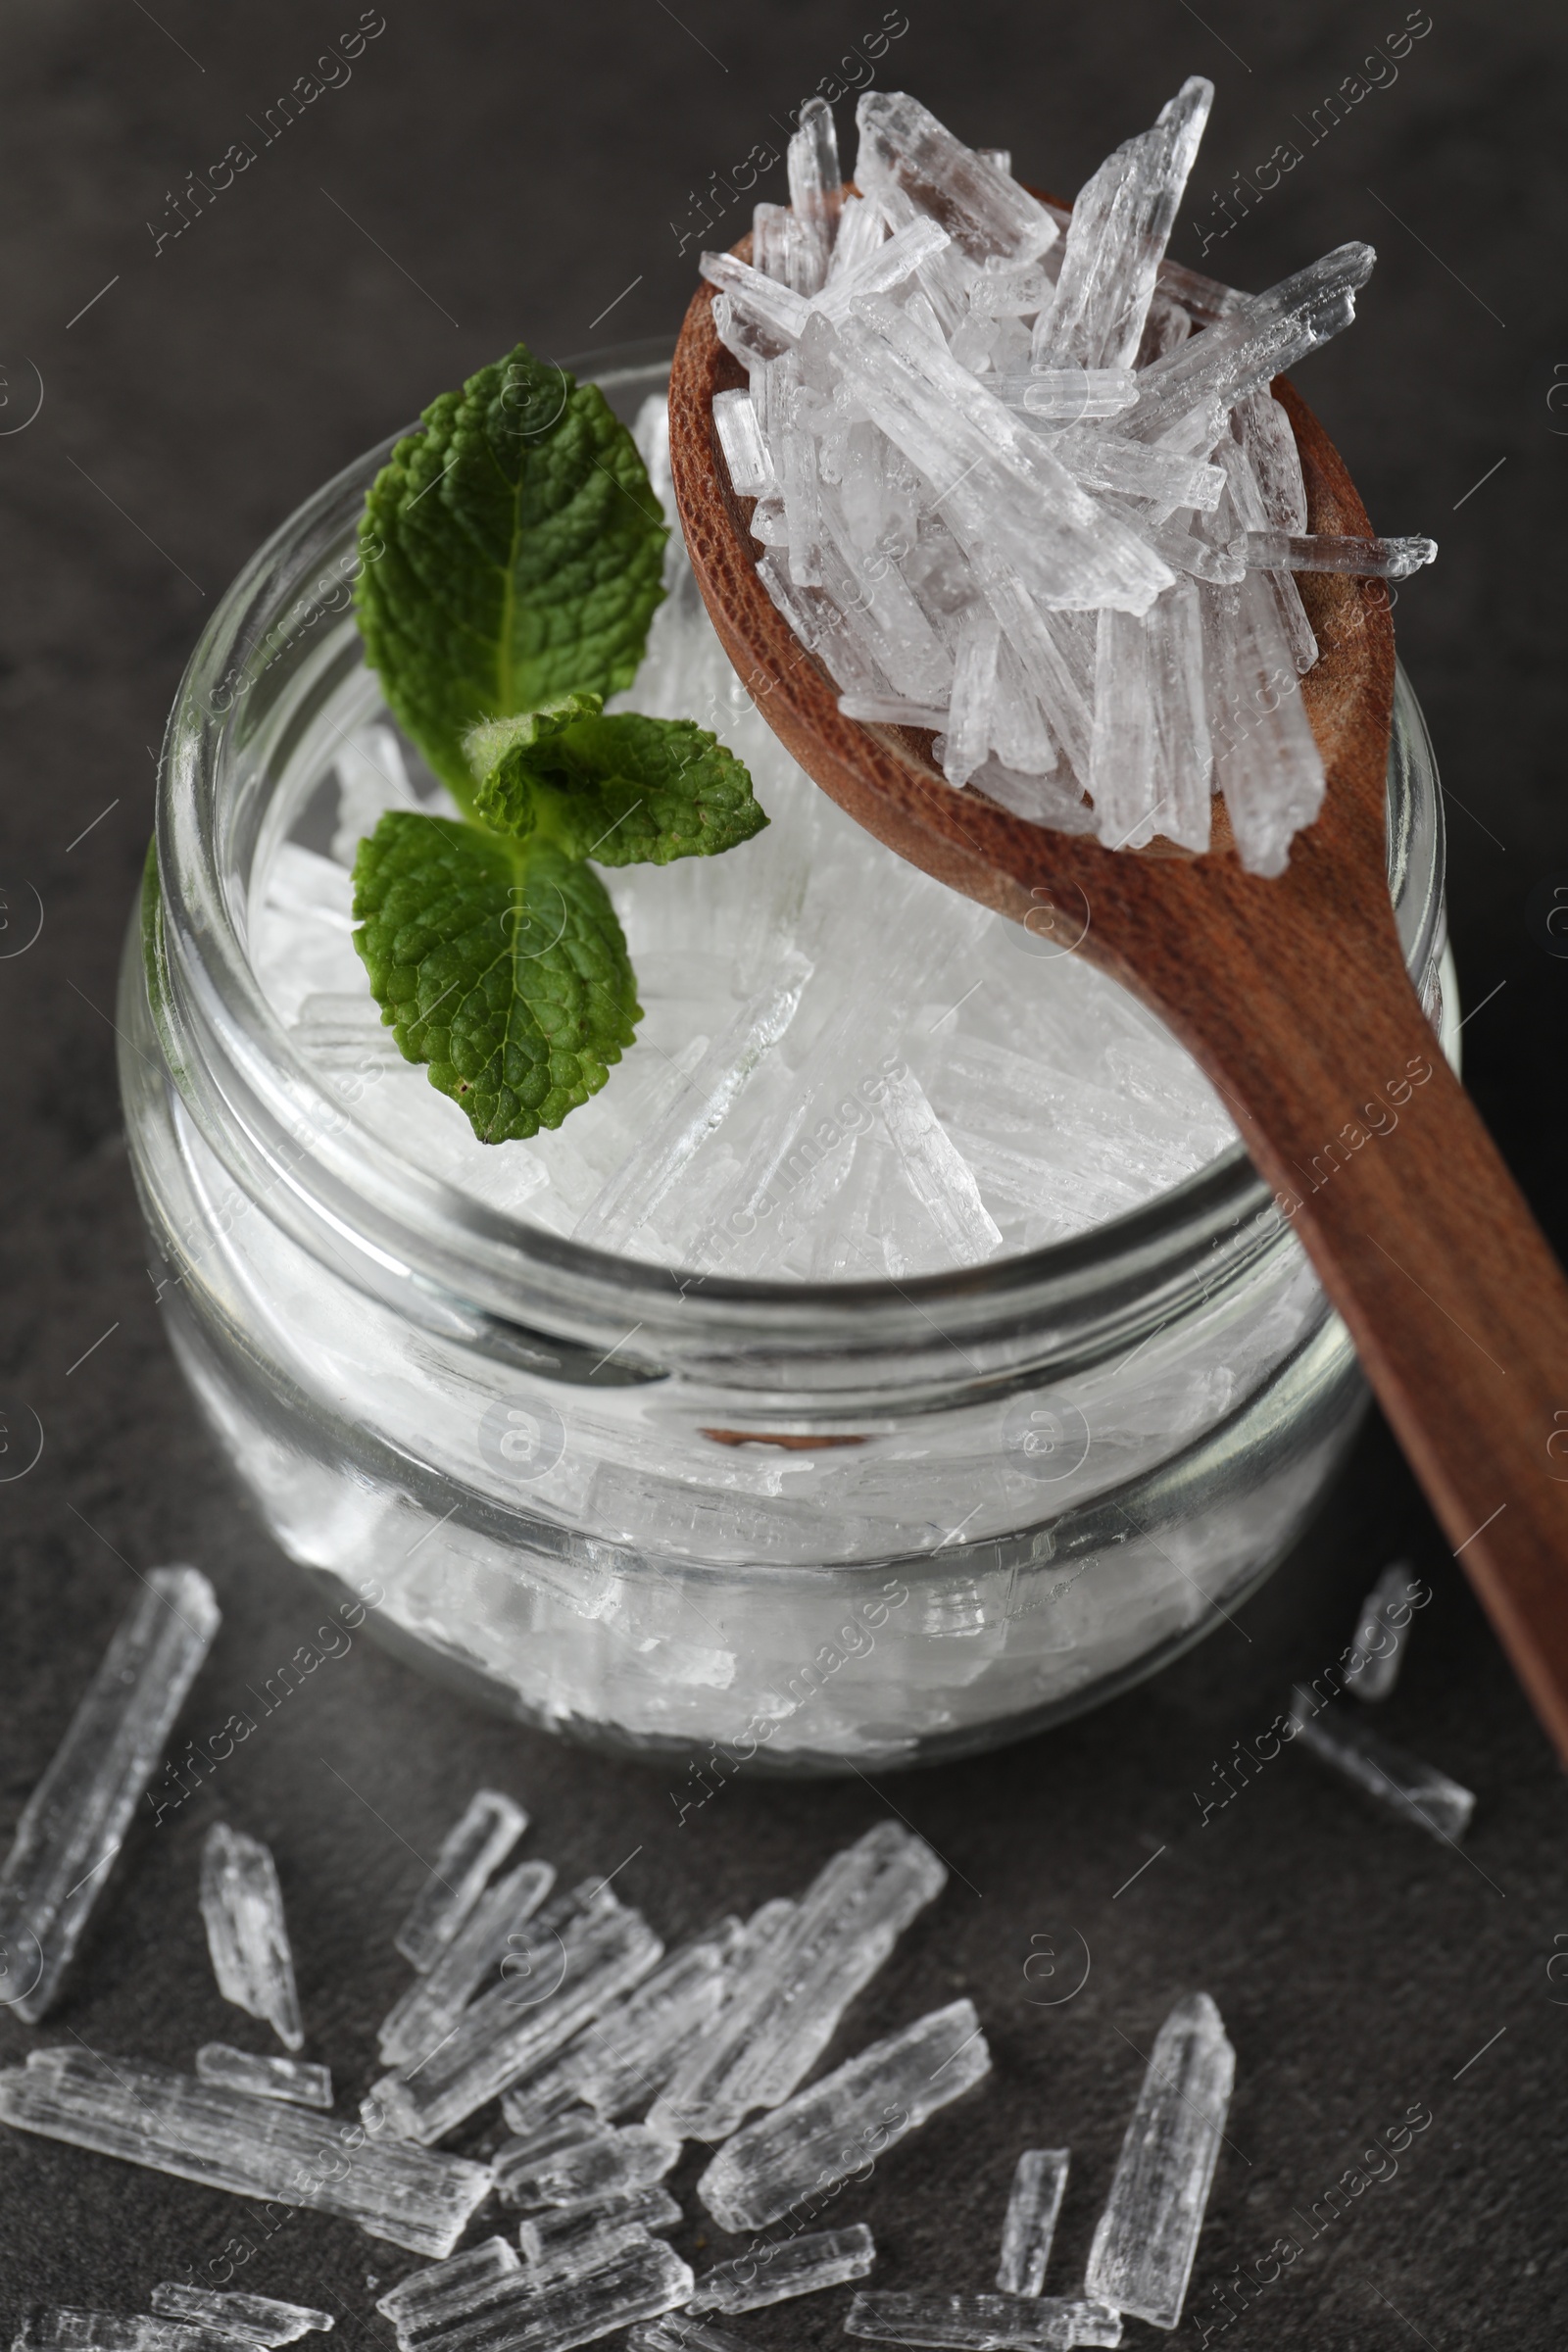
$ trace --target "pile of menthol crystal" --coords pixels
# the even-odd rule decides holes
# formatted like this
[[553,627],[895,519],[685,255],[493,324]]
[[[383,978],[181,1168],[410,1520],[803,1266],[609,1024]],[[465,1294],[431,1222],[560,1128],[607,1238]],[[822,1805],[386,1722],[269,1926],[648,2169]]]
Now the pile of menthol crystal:
[[1297,687],[1319,652],[1292,573],[1321,569],[1399,578],[1433,557],[1434,543],[1311,535],[1297,443],[1270,382],[1348,324],[1375,258],[1367,244],[1348,243],[1255,298],[1166,263],[1167,243],[1214,92],[1197,76],[1087,181],[1069,215],[1040,202],[1012,177],[1005,155],[967,149],[912,97],[869,90],[859,98],[856,194],[843,190],[831,110],[812,101],[789,149],[791,208],[757,207],[750,263],[707,253],[717,334],[748,369],[750,389],[717,395],[713,415],[735,490],[758,501],[750,523],[769,596],[833,677],[848,715],[939,730],[936,752],[950,784],[976,787],[1027,818],[1131,850],[1159,835],[1200,853],[1209,847],[1213,794],[1221,791],[1241,862],[1262,875],[1283,871],[1292,836],[1318,813],[1323,767]]
[[[949,1877],[942,1859],[906,1826],[884,1820],[831,1859],[802,1893],[723,1918],[673,1950],[604,1877],[562,1888],[548,1859],[514,1859],[529,1817],[510,1795],[481,1788],[446,1837],[394,1940],[413,1977],[379,2028],[380,2074],[350,2120],[336,2117],[331,2069],[299,2055],[307,2040],[278,1874],[267,1844],[221,1821],[207,1833],[196,1889],[219,1991],[281,2041],[287,2056],[203,2043],[192,2071],[96,2050],[78,2033],[0,2073],[0,2123],[265,2203],[270,2216],[309,2206],[427,2260],[379,2296],[402,2352],[564,2352],[630,2326],[632,2352],[749,2352],[710,2321],[868,2278],[878,2254],[866,2225],[818,2226],[841,2192],[991,2073],[992,2058],[972,2000],[950,2001],[817,2074],[848,2009]],[[880,2287],[856,2293],[843,2326],[851,2337],[956,2352],[1042,2352],[1120,2343],[1124,2314],[1171,2329],[1180,2320],[1228,2113],[1235,2058],[1213,2000],[1201,1992],[1177,1999],[1155,2036],[1078,2290],[1043,2294],[1068,2166],[1066,2148],[1026,2148],[1016,2160],[993,2293]],[[148,1575],[23,1813],[0,1874],[0,1938],[13,2013],[35,2025],[56,2001],[220,1622],[211,1585],[197,1568],[177,1565]],[[303,2305],[186,2280],[156,2285],[148,2317],[41,2305],[24,2320],[13,2352],[232,2352],[332,2328],[332,2316]],[[1382,1741],[1316,1722],[1328,1704],[1317,1688],[1297,1690],[1291,1718],[1319,1759],[1432,1835],[1451,1842],[1469,1822],[1471,1792]],[[1424,1587],[1397,1562],[1371,1592],[1338,1684],[1372,1701],[1389,1694]],[[707,2159],[694,2192],[715,2225],[742,2242],[699,2276],[665,2242],[685,2217],[666,2184],[691,2140]],[[520,2211],[520,2223],[460,2245],[492,2198]],[[475,2154],[443,2150],[455,2132]]]

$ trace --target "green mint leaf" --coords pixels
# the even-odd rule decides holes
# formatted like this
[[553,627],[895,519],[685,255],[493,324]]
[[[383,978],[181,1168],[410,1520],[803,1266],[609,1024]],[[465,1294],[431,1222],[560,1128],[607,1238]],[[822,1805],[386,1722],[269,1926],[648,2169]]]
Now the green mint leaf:
[[481,723],[466,739],[469,765],[478,782],[474,808],[483,821],[516,838],[549,840],[568,855],[614,866],[723,853],[755,835],[769,821],[754,797],[749,769],[714,736],[686,719],[671,720],[631,713],[604,716],[600,695],[575,692],[527,714]]
[[461,1104],[484,1144],[525,1139],[561,1121],[605,1084],[610,1067],[632,1043],[641,1013],[623,935],[604,886],[592,869],[548,842],[508,839],[467,824],[400,809],[383,813],[372,836],[361,843],[354,871],[355,943],[367,966],[372,993],[406,1058],[428,1065],[430,1083]]
[[578,687],[610,696],[631,684],[660,600],[666,526],[633,440],[595,386],[584,386],[520,345],[425,409],[423,432],[401,439],[370,490],[361,527],[362,566],[356,592],[364,647],[395,715],[465,808],[473,792],[462,743],[476,721],[531,710]]

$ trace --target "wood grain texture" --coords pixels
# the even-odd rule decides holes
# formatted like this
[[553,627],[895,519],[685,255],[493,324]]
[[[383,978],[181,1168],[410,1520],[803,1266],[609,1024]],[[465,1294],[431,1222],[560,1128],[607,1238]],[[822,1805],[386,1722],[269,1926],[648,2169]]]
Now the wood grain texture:
[[[839,712],[835,685],[767,598],[747,527],[753,502],[733,495],[711,422],[712,394],[746,379],[714,334],[708,287],[693,298],[678,345],[669,394],[673,480],[691,561],[713,625],[762,714],[801,766],[870,833],[940,880],[1091,958],[1156,1011],[1209,1074],[1350,1331],[1377,1396],[1558,1751],[1568,1761],[1568,1286],[1469,1100],[1440,1053],[1404,968],[1386,881],[1385,800],[1395,648],[1387,592],[1380,582],[1317,574],[1298,580],[1322,655],[1299,688],[1328,772],[1326,803],[1278,880],[1246,874],[1220,827],[1209,855],[1107,853],[1097,841],[1039,828],[939,775],[924,732],[856,723]],[[1371,525],[1338,451],[1284,379],[1274,387],[1291,417],[1303,465],[1310,531],[1367,535]]]

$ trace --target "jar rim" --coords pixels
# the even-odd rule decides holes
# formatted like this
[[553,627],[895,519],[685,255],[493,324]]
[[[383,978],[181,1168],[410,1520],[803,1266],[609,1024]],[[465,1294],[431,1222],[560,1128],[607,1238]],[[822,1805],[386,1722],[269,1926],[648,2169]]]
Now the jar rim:
[[[364,453],[305,500],[249,559],[216,607],[188,662],[166,731],[157,786],[158,953],[149,965],[149,989],[172,1078],[204,1138],[243,1189],[342,1262],[345,1252],[378,1288],[395,1281],[469,1305],[489,1322],[602,1334],[632,1316],[657,1357],[691,1340],[709,1351],[744,1321],[750,1341],[781,1348],[926,1346],[934,1329],[951,1345],[1047,1321],[1073,1328],[1093,1301],[1095,1322],[1124,1338],[1221,1258],[1237,1265],[1290,1238],[1241,1142],[1133,1209],[1032,1250],[905,1280],[807,1282],[696,1273],[582,1245],[477,1200],[415,1164],[352,1111],[289,1037],[257,981],[246,941],[250,880],[277,834],[268,829],[270,773],[302,726],[297,704],[344,662],[343,625],[316,632],[326,613],[348,613],[347,636],[358,655],[349,594],[335,604],[368,483],[402,433]],[[1399,670],[1390,756],[1389,866],[1408,960],[1419,975],[1442,943],[1443,820],[1436,773],[1418,705]],[[672,348],[667,342],[609,349],[573,371],[630,399],[655,388]]]

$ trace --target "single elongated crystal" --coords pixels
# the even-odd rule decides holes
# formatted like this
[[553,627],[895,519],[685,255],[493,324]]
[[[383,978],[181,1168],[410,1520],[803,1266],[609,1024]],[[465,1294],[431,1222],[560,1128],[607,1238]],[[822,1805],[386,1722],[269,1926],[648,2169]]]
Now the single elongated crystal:
[[521,1931],[554,1887],[555,1867],[540,1860],[520,1864],[482,1892],[469,1915],[423,1976],[417,1978],[385,2018],[378,2034],[381,2058],[389,2064],[402,2064],[421,2058],[448,2034],[468,1999],[501,1969],[513,1947],[510,1939]]
[[1213,98],[1213,84],[1195,75],[1162,110],[1153,127],[1117,148],[1081,190],[1069,223],[1054,304],[1040,318],[1033,350],[1037,365],[1129,368],[1139,349],[1161,260]]
[[105,2313],[87,2309],[39,2305],[29,2311],[13,2342],[13,2352],[233,2352],[238,2338],[210,2327],[179,2324],[166,2319]]
[[869,2275],[877,2258],[872,2233],[864,2224],[804,2234],[773,2244],[763,2243],[700,2275],[688,2306],[692,2312],[739,2313],[788,2300]]
[[1142,371],[1139,401],[1117,422],[1138,439],[1157,440],[1185,416],[1218,396],[1227,408],[1291,366],[1351,322],[1354,294],[1369,278],[1377,257],[1369,245],[1352,241],[1285,279],[1214,326]]
[[1042,2298],[1018,2300],[1004,2294],[939,2294],[868,2291],[856,2296],[845,2324],[847,2332],[858,2337],[922,2346],[957,2347],[963,2352],[1059,2352],[1076,2345],[1117,2346],[1122,2337],[1121,2314],[1103,2300]]
[[1235,587],[1199,588],[1203,605],[1206,692],[1216,785],[1222,790],[1243,864],[1258,874],[1283,872],[1294,833],[1316,817],[1326,788],[1322,760],[1301,701],[1295,662],[1266,574],[1251,573]]
[[288,2049],[297,2051],[304,2042],[291,1952],[275,1867],[269,1847],[226,1824],[216,1824],[209,1833],[202,1853],[200,1902],[215,1976],[223,1998],[270,2024]]
[[1002,1247],[1002,1232],[984,1205],[974,1175],[952,1141],[916,1078],[907,1070],[889,1079],[883,1104],[884,1120],[912,1191],[928,1213],[952,1261],[961,1264],[979,1263]]
[[1222,2138],[1235,2073],[1235,2055],[1212,1998],[1200,1992],[1183,1998],[1172,2009],[1157,2034],[1123,2144],[1105,2207],[1097,2226],[1085,2279],[1085,2294],[1166,2329],[1179,2323]]
[[258,2100],[147,2062],[116,2058],[101,2062],[81,2050],[48,2052],[48,2064],[0,2072],[0,2119],[26,2130],[244,2196],[278,2199],[354,2219],[369,2234],[432,2257],[447,2255],[493,2183],[488,2168],[385,2137],[366,2139],[358,2131],[275,2101]]
[[1298,1689],[1293,1701],[1292,1718],[1299,1745],[1387,1809],[1442,1840],[1456,1843],[1468,1828],[1476,1800],[1473,1792],[1433,1765],[1356,1726],[1337,1722],[1325,1715],[1313,1693]]
[[525,2217],[518,2229],[518,2243],[525,2260],[544,2269],[557,2268],[591,2241],[597,2242],[612,2231],[634,2228],[654,2234],[676,2227],[682,2219],[681,2208],[663,2185],[656,2183],[613,2195],[601,2196],[585,2202],[546,2209]]
[[106,1884],[135,1806],[152,1778],[170,1732],[217,1631],[220,1615],[210,1584],[197,1569],[177,1566],[153,1569],[115,1635],[49,1765],[26,1802],[0,1876],[0,1943],[8,1957],[7,1997],[16,2014],[33,2024],[45,2014],[59,1990],[96,1900]]
[[501,1792],[480,1788],[442,1842],[427,1879],[394,1937],[395,1946],[418,1972],[428,1971],[467,1919],[486,1885],[525,1830],[528,1816],[522,1807]]
[[802,290],[814,292],[824,280],[835,240],[843,199],[842,176],[832,109],[822,97],[811,97],[799,109],[798,127],[789,140],[786,161],[791,209],[812,240],[814,265],[810,285]]
[[222,2043],[206,2043],[196,2051],[195,2072],[200,2081],[259,2097],[270,2098],[325,2111],[331,2109],[333,2093],[329,2069],[324,2065],[246,2052]]
[[990,741],[992,709],[996,688],[1000,633],[995,614],[979,604],[966,613],[960,626],[942,764],[950,783],[961,787],[985,760]]
[[1235,414],[1243,448],[1257,483],[1265,520],[1269,527],[1292,533],[1305,533],[1308,524],[1304,480],[1293,429],[1285,411],[1266,387],[1261,387],[1237,406]]
[[702,276],[728,298],[734,314],[786,345],[798,342],[811,315],[808,299],[727,253],[703,253],[699,266]]
[[374,2308],[394,2324],[400,2345],[406,2352],[439,2334],[449,2326],[474,2316],[520,2277],[521,2265],[512,2245],[501,2235],[493,2235],[472,2247],[410,2276],[378,2300]]
[[1104,608],[1099,614],[1095,691],[1095,717],[1088,781],[1101,841],[1109,849],[1142,846],[1160,828],[1155,808],[1156,719],[1150,661],[1150,634],[1143,617]]
[[171,2281],[154,2286],[149,2308],[159,2316],[208,2325],[223,2333],[273,2349],[294,2341],[307,2332],[330,2330],[336,2323],[332,2314],[289,2301],[239,2292],[222,2291]]
[[1057,226],[1044,208],[1007,174],[955,138],[923,106],[906,94],[866,90],[856,107],[860,139],[854,179],[861,190],[878,197],[897,193],[939,221],[976,264],[994,253],[1013,262],[1033,260],[1056,242]]
[[713,418],[734,490],[738,495],[759,497],[774,486],[775,478],[769,454],[759,428],[756,411],[749,392],[737,390],[716,394],[712,406]]
[[980,2081],[990,2069],[990,2055],[971,2001],[964,1999],[930,2013],[900,2033],[887,2036],[729,2139],[705,2171],[697,2191],[720,2227],[735,2230],[766,2227],[811,2191],[827,2188],[858,2169],[867,2157],[884,2152]]
[[1208,849],[1211,826],[1213,762],[1205,690],[1202,615],[1197,588],[1192,581],[1180,581],[1152,607],[1146,622],[1154,723],[1153,807],[1158,834],[1198,853]]
[[662,2180],[680,2157],[681,2143],[635,2124],[621,2129],[594,2126],[566,2144],[550,2148],[524,2139],[506,2142],[492,2161],[501,2195],[517,2204],[566,2206],[642,2188]]
[[946,1883],[946,1869],[925,1842],[896,1823],[883,1822],[830,1861],[804,1896],[796,1912],[765,1921],[751,1956],[740,1957],[733,1999],[650,2111],[649,2124],[676,2137],[726,2138],[754,2106],[775,2106],[794,2089],[825,2047],[851,2000],[884,1962],[904,1928]]
[[1319,571],[1395,579],[1406,578],[1436,559],[1437,543],[1426,537],[1383,538],[1293,533],[1274,529],[1244,533],[1239,552],[1248,566],[1298,571]]
[[440,2333],[440,2352],[564,2352],[618,2328],[679,2307],[689,2296],[693,2282],[692,2271],[661,2240],[645,2236],[620,2243],[600,2268],[583,2277],[536,2278],[526,2269],[480,2311],[448,2325]]
[[524,1931],[525,1945],[509,1955],[511,1977],[467,2007],[447,2040],[406,2074],[389,2074],[373,2086],[367,2103],[369,2113],[408,2137],[428,2145],[564,2046],[580,2029],[642,1980],[662,1957],[662,1943],[639,1914],[619,1904],[612,1891],[600,1885],[547,1907]]
[[1359,1667],[1347,1675],[1348,1686],[1357,1698],[1368,1703],[1380,1702],[1392,1694],[1401,1671],[1411,1619],[1411,1603],[1422,1589],[1413,1574],[1410,1562],[1401,1558],[1384,1570],[1364,1601],[1355,1634],[1355,1648],[1362,1655]]
[[1070,2167],[1068,2149],[1027,2149],[1018,2157],[1004,2221],[996,2286],[1004,2294],[1037,2299],[1041,2293]]

